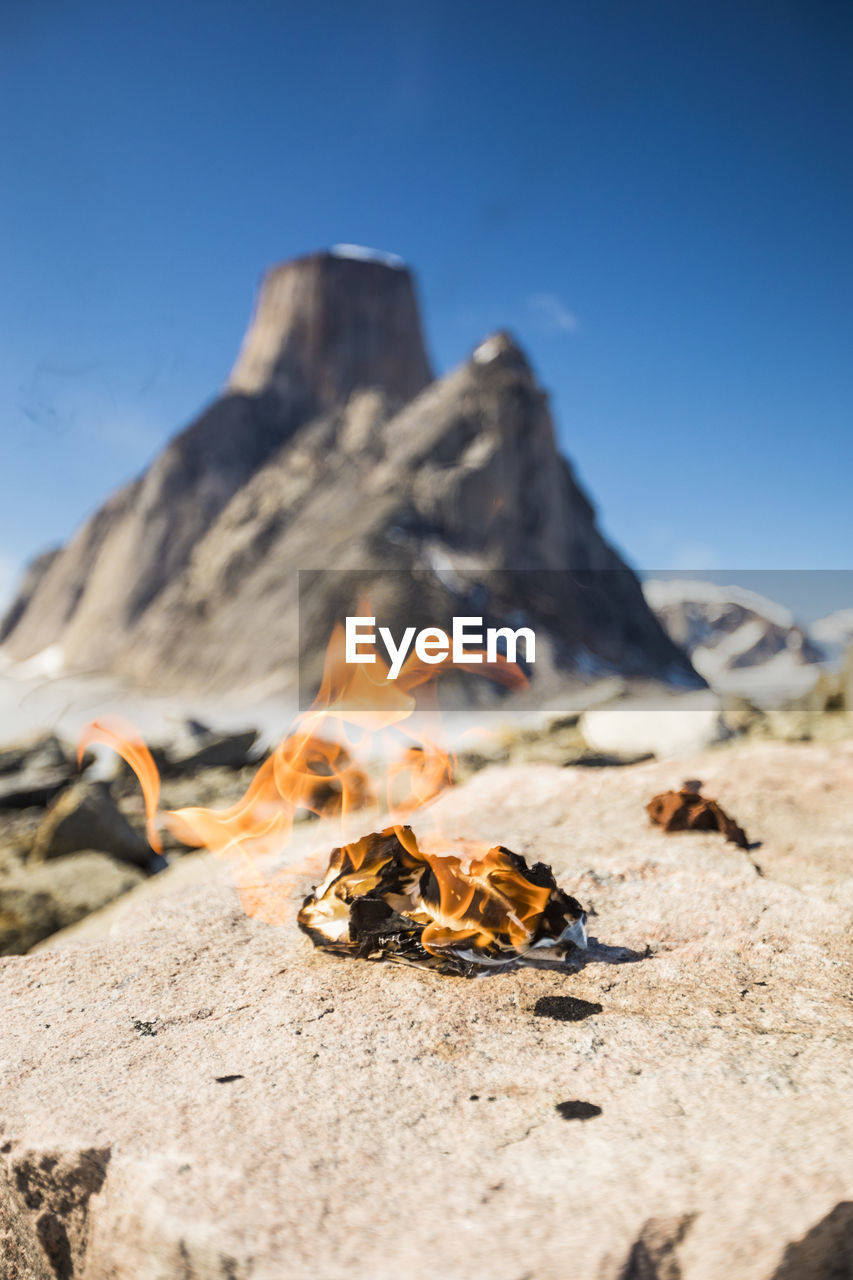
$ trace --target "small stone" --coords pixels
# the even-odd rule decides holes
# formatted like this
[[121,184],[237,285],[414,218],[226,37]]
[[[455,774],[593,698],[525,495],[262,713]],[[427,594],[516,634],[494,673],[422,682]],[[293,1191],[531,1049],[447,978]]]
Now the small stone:
[[49,810],[36,834],[31,851],[32,861],[43,861],[85,849],[96,849],[119,859],[147,869],[155,856],[144,837],[132,827],[113,801],[108,784],[102,781],[87,782],[82,780],[60,797]]
[[55,859],[48,863],[24,865],[0,877],[0,955],[24,954],[38,942],[85,917],[131,889],[144,878],[141,872],[100,852],[86,851]]

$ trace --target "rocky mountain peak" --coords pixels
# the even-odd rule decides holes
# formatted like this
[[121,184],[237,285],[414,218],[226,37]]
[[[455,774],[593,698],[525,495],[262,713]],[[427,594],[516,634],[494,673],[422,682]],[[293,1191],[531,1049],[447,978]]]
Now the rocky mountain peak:
[[498,330],[485,338],[472,352],[471,360],[476,365],[493,365],[533,377],[533,371],[523,350],[509,331]]
[[403,403],[425,388],[432,376],[423,337],[413,277],[401,260],[353,246],[340,246],[335,250],[312,253],[274,268],[263,277],[251,323],[229,381],[230,391],[254,395],[271,390],[291,400],[302,400],[321,410],[342,402],[357,388],[378,387]]
[[369,577],[391,625],[407,620],[410,600],[385,573],[391,569],[428,574],[438,610],[484,585],[476,576],[495,570],[521,571],[505,601],[494,591],[494,619],[523,615],[541,629],[555,683],[598,671],[696,683],[691,665],[651,614],[637,580],[599,530],[594,509],[557,445],[547,399],[524,353],[510,334],[498,331],[485,338],[462,365],[433,382],[423,339],[412,275],[401,260],[353,246],[340,246],[274,268],[264,279],[250,327],[225,392],[169,443],[144,474],[105,501],[59,553],[35,566],[0,628],[4,651],[15,661],[55,652],[67,671],[108,671],[156,688],[236,689],[271,680],[290,688],[299,667],[296,636],[308,637],[318,662],[342,604],[321,574],[304,612],[295,595],[297,569],[355,569]]

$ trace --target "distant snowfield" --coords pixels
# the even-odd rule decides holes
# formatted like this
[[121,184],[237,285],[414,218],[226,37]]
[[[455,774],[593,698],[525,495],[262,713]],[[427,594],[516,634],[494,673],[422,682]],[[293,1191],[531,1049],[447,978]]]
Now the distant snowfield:
[[264,742],[275,743],[287,732],[296,715],[296,700],[282,695],[242,695],[195,698],[152,696],[128,690],[113,677],[71,676],[61,674],[61,655],[47,651],[24,663],[12,664],[0,649],[0,745],[50,730],[73,743],[87,723],[104,715],[120,716],[132,723],[149,743],[173,739],[188,717],[220,730],[257,728]]
[[837,664],[842,659],[848,648],[853,642],[853,607],[836,611],[813,623],[809,628],[811,637],[824,649],[828,663]]
[[675,579],[649,579],[642,584],[647,603],[655,610],[689,601],[703,604],[724,606],[735,604],[761,615],[780,627],[794,626],[794,617],[787,609],[761,594],[739,586],[727,586],[704,580]]
[[799,662],[790,652],[781,652],[761,664],[743,668],[726,669],[717,665],[713,658],[714,650],[696,650],[691,657],[696,669],[718,693],[741,696],[761,706],[774,706],[805,694],[814,687],[820,676],[823,664]]
[[725,585],[701,579],[649,579],[642,585],[646,599],[674,640],[687,649],[695,668],[719,694],[741,696],[763,706],[776,705],[803,695],[815,686],[823,670],[837,667],[853,638],[853,609],[842,609],[808,626],[801,626],[788,609],[759,593],[740,586]]
[[[34,663],[12,665],[0,650],[0,745],[51,731],[73,744],[88,723],[103,716],[119,716],[132,724],[149,744],[173,741],[189,718],[219,730],[257,728],[264,746],[273,746],[291,730],[297,715],[296,699],[282,694],[237,695],[200,698],[156,697],[128,690],[115,678],[38,674],[57,657]],[[724,737],[719,698],[709,690],[685,692],[663,691],[656,700],[634,698],[621,679],[609,677],[580,688],[549,710],[520,707],[489,714],[480,709],[448,711],[437,722],[434,716],[419,714],[405,724],[408,732],[421,733],[458,752],[531,729],[542,729],[556,715],[581,714],[590,746],[606,751],[651,751],[665,756],[700,747]],[[115,757],[105,748],[95,747],[98,763],[93,767],[103,776],[112,776]],[[395,754],[393,734],[384,745],[377,740],[373,752],[378,758]]]

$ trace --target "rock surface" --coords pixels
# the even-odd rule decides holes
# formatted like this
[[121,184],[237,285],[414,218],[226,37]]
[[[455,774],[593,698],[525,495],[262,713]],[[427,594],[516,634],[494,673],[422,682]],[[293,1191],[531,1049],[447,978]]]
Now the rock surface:
[[15,600],[0,620],[0,645],[14,629],[29,606],[40,584],[62,549],[54,548],[35,556],[29,564],[19,585]]
[[201,770],[213,768],[239,770],[245,768],[250,762],[259,735],[257,730],[252,729],[236,732],[217,732],[197,724],[192,732],[187,733],[184,741],[171,746],[165,754],[165,768],[161,771],[173,775],[193,774]]
[[53,734],[39,736],[26,742],[11,745],[0,749],[0,777],[35,768],[68,768],[70,762],[58,738]]
[[0,810],[16,810],[27,809],[46,805],[71,784],[74,774],[65,766],[57,768],[41,768],[25,769],[21,772],[0,777]]
[[[594,509],[557,447],[546,398],[522,352],[506,334],[492,335],[457,370],[431,384],[410,273],[401,266],[316,253],[271,272],[227,391],[161,453],[144,475],[111,497],[54,559],[32,578],[3,623],[7,655],[21,661],[50,650],[71,670],[107,671],[162,690],[293,686],[298,664],[296,570],[359,569],[388,625],[435,625],[444,614],[490,615],[489,626],[523,618],[542,632],[535,678],[608,672],[700,684],[687,658],[667,637],[645,603],[638,581],[599,530]],[[335,618],[355,607],[318,578],[301,602],[303,642],[318,664]],[[524,572],[503,594],[482,584],[488,570]],[[407,593],[387,570],[415,570],[427,578]]]
[[[4,1278],[126,1280],[278,1280],[282,1275],[414,1277],[564,1280],[569,1271],[600,1279],[823,1280],[849,1274],[853,1187],[853,1009],[849,996],[853,743],[839,745],[751,744],[712,749],[690,759],[620,768],[492,767],[443,797],[434,808],[448,832],[506,845],[552,864],[562,885],[587,906],[596,943],[579,973],[529,968],[475,980],[444,978],[399,966],[337,960],[314,949],[294,924],[271,928],[243,915],[223,864],[198,856],[153,879],[37,954],[0,964],[4,1088],[0,1108]],[[763,845],[747,855],[713,833],[664,834],[647,825],[646,800],[697,777]],[[301,832],[289,858],[337,843],[338,830],[322,822]],[[311,878],[294,886],[294,911]]]
[[[403,627],[435,625],[449,614],[491,614],[489,626],[522,616],[536,627],[540,645],[535,680],[581,667],[696,682],[691,667],[649,612],[635,576],[601,536],[592,507],[557,448],[545,399],[524,356],[509,338],[494,338],[487,362],[474,357],[395,414],[359,400],[305,428],[242,488],[199,544],[185,573],[163,592],[156,610],[140,621],[131,655],[136,673],[148,680],[169,678],[184,685],[203,675],[237,684],[249,674],[258,680],[297,668],[296,636],[302,637],[302,671],[317,679],[333,621],[354,610],[361,594],[397,635]],[[489,591],[489,572],[507,568],[527,571],[512,580],[511,602]],[[294,570],[330,569],[359,574],[357,582],[317,573],[297,598]],[[368,441],[353,423],[370,418]],[[465,686],[478,693],[488,682],[468,680]]]
[[95,849],[137,866],[148,867],[156,855],[143,837],[127,820],[112,799],[109,785],[103,781],[88,781],[82,780],[64,793],[49,809],[35,835],[30,855],[32,861],[43,861],[86,849]]
[[59,858],[47,864],[23,865],[0,874],[0,954],[23,954],[41,940],[75,923],[131,889],[143,879],[143,873],[100,852],[86,851]]
[[[54,734],[42,734],[21,742],[13,743],[0,749],[0,811],[26,810],[46,805],[81,775],[78,765]],[[91,756],[83,760],[84,769],[91,763]]]
[[405,266],[318,252],[274,268],[264,276],[254,316],[229,381],[232,390],[246,394],[277,393],[284,399],[308,400],[319,411],[344,403],[358,388],[380,387],[397,400],[409,401],[432,380],[423,338],[413,278]]

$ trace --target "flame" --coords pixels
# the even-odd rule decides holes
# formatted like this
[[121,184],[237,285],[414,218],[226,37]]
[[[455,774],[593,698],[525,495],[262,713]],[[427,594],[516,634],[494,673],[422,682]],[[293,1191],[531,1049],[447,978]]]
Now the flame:
[[[248,914],[279,925],[291,914],[294,883],[307,869],[305,864],[269,875],[262,860],[288,847],[299,811],[345,820],[356,810],[381,803],[366,766],[378,749],[386,759],[384,804],[400,832],[402,819],[422,810],[453,781],[454,757],[436,734],[417,733],[408,723],[416,710],[436,713],[435,684],[437,669],[410,655],[394,682],[379,656],[373,665],[345,663],[345,629],[336,625],[328,645],[320,689],[310,709],[298,716],[293,729],[260,766],[242,798],[227,809],[189,807],[159,812],[160,776],[150,752],[135,727],[115,717],[99,719],[85,728],[79,741],[79,759],[88,745],[98,742],[111,747],[135,773],[144,794],[148,841],[160,852],[160,824],[185,844],[231,858],[242,905]],[[436,922],[482,910],[487,916],[502,894],[500,873],[473,853],[467,857],[435,858],[430,862],[441,891],[441,906],[430,936],[440,944],[443,926]],[[484,659],[471,670],[514,689],[527,682],[521,670],[502,657],[490,664]],[[513,900],[511,928],[523,931],[532,904]]]
[[78,768],[82,763],[86,749],[92,744],[101,743],[115,750],[131,768],[140,782],[144,797],[146,816],[146,832],[149,843],[156,852],[163,852],[157,824],[160,784],[159,772],[147,746],[133,725],[117,716],[108,716],[91,723],[82,731],[78,744]]
[[508,852],[499,846],[483,850],[478,846],[469,845],[458,852],[445,852],[428,845],[420,852],[435,877],[438,890],[438,904],[421,937],[422,946],[434,954],[440,954],[442,948],[458,945],[461,939],[467,939],[477,948],[488,948],[496,934],[505,934],[513,948],[520,952],[527,946],[549,899],[550,888],[536,885],[522,877]]
[[411,828],[397,826],[373,833],[333,851],[325,878],[304,901],[297,922],[317,946],[339,953],[368,958],[390,958],[447,972],[468,973],[479,967],[510,964],[546,949],[553,956],[586,945],[585,913],[579,903],[558,887],[549,868],[539,864],[529,868],[524,859],[506,849],[455,841],[451,849],[443,842],[419,842]]

